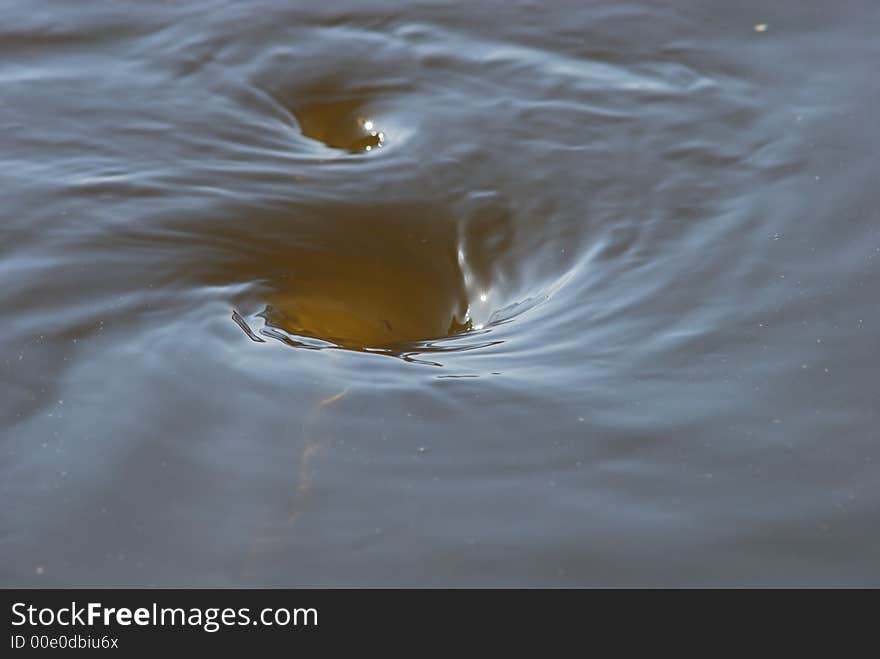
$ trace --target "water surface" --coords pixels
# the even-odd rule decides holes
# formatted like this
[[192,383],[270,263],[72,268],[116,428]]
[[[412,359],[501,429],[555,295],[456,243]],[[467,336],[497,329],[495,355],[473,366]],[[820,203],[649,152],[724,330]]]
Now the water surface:
[[880,239],[876,62],[880,61],[880,7],[871,2],[419,2],[170,2],[5,0],[0,39],[0,184],[2,188],[0,395],[0,580],[7,586],[880,585],[879,479]]

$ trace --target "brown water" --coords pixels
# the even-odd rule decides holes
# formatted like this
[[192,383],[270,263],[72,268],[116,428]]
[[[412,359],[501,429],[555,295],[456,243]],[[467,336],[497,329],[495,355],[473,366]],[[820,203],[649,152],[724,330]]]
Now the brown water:
[[5,1],[0,38],[0,183],[2,187],[0,406],[0,584],[13,586],[707,585],[880,585],[880,337],[880,136],[878,84],[880,5],[874,2],[393,2]]

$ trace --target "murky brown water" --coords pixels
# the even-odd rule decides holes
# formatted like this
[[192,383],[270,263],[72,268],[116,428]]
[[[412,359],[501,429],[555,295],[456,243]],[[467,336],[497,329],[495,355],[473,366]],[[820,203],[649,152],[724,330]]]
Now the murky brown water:
[[0,183],[3,189],[0,474],[0,580],[6,586],[700,585],[880,585],[880,388],[880,210],[878,179],[880,6],[872,2],[429,2],[58,2],[7,0],[0,35]]

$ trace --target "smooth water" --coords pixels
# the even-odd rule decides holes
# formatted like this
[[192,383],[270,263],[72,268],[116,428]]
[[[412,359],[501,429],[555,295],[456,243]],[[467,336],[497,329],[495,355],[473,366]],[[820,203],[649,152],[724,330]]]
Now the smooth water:
[[47,1],[3,0],[0,30],[0,187],[2,191],[0,365],[0,584],[8,586],[880,585],[880,303],[880,85],[880,5],[874,2],[395,2]]

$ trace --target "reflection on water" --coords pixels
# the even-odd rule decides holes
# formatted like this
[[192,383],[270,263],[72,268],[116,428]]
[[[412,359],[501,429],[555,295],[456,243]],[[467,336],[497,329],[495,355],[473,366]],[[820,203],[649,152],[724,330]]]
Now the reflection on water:
[[477,3],[309,2],[199,0],[174,3],[13,1],[0,32],[0,183],[4,192],[0,352],[0,492],[9,504],[0,526],[0,575],[6,585],[304,586],[319,585],[874,584],[877,578],[877,398],[880,252],[876,174],[880,6],[857,0],[803,10],[802,3],[504,2]]
[[373,120],[366,117],[362,103],[356,100],[313,103],[294,112],[304,135],[312,139],[317,140],[331,147],[355,152],[362,151],[367,152],[383,146],[386,135],[378,129]]

